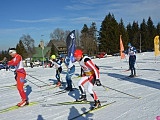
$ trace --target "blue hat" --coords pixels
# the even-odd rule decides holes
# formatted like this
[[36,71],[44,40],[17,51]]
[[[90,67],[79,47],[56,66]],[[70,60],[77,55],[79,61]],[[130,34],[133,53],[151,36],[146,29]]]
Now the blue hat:
[[128,46],[131,46],[131,43],[128,43]]

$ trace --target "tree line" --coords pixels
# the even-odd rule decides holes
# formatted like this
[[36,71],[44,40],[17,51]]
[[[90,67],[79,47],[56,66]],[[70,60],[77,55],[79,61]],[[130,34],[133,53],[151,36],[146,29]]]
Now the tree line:
[[138,24],[139,23],[135,21],[134,20],[132,24],[130,23],[125,27],[122,18],[119,23],[115,20],[114,15],[109,13],[102,22],[101,27],[99,33],[100,51],[104,51],[110,54],[114,54],[113,53],[119,52],[120,47],[119,43],[120,35],[122,35],[122,38],[124,46],[126,49],[129,42],[136,47],[137,50],[141,50],[142,52],[147,51],[153,51],[154,49],[154,38],[156,35],[160,35],[160,23],[156,26],[155,27],[153,23],[151,18],[150,16],[146,22],[144,18],[142,21],[142,23]]
[[[160,35],[160,23],[159,23],[155,26],[152,21],[151,17],[148,17],[148,20],[143,19],[141,24],[140,22],[140,25],[137,21],[133,21],[133,23],[130,23],[125,26],[121,17],[120,22],[117,22],[114,16],[114,14],[108,13],[102,22],[99,30],[97,30],[96,22],[92,22],[90,26],[88,28],[87,24],[84,24],[81,31],[77,30],[76,31],[76,44],[77,48],[79,48],[83,49],[85,54],[91,55],[95,55],[99,52],[106,52],[107,54],[111,54],[118,53],[120,48],[119,42],[120,36],[121,34],[122,36],[122,40],[125,48],[127,48],[127,44],[130,42],[133,46],[135,46],[138,51],[143,51],[141,52],[148,51],[153,51],[154,49],[154,38],[156,35]],[[34,48],[35,47],[34,43],[34,39],[29,35],[22,35],[22,37],[20,37],[19,42],[16,46],[17,52],[22,55],[23,59],[24,59],[28,57],[32,57],[35,51]],[[67,41],[66,40],[67,36],[71,31],[69,30],[65,30],[58,28],[51,33],[50,34],[50,39]],[[3,59],[4,56],[6,56],[10,59],[8,55],[8,51],[2,51],[0,54],[0,59]],[[47,42],[46,45],[44,46],[47,46]],[[53,47],[52,50],[54,49]]]

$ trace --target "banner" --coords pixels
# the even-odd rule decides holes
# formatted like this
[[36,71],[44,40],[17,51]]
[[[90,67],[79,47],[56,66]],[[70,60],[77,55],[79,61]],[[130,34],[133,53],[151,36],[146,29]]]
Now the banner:
[[154,46],[155,56],[158,56],[160,53],[160,48],[159,45],[160,47],[159,43],[160,45],[159,40],[159,36],[155,36],[154,41]]
[[121,36],[123,35],[120,35],[120,53],[121,59],[124,59],[125,58],[125,54],[123,53],[124,49],[124,48]]
[[75,34],[75,30],[73,30],[73,31],[68,34],[70,35],[68,35],[66,40],[67,52],[68,57],[70,58],[72,62],[75,61],[74,56],[74,52],[76,48],[76,41]]

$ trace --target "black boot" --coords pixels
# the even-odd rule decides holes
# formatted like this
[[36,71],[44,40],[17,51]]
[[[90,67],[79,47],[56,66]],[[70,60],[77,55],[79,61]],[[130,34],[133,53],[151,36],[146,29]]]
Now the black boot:
[[134,68],[134,77],[136,77],[136,70]]
[[82,94],[79,99],[77,99],[75,100],[79,102],[86,101],[87,101],[86,96],[85,94]]
[[93,101],[95,102],[91,109],[95,109],[100,107],[101,105],[100,101],[98,100]]
[[130,77],[134,77],[132,68],[131,71],[131,75],[128,76]]
[[73,88],[71,87],[66,87],[65,90],[69,91],[73,91]]

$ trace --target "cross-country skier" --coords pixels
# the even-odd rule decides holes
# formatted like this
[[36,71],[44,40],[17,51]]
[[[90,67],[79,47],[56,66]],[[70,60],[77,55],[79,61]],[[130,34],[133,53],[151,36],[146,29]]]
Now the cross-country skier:
[[75,71],[75,65],[74,65],[69,57],[62,54],[61,53],[60,58],[62,58],[64,63],[67,68],[67,72],[66,77],[67,87],[64,89],[68,91],[73,91],[72,85],[72,81],[71,78],[73,75]]
[[60,73],[62,72],[62,68],[61,63],[62,65],[62,60],[60,59],[56,59],[56,57],[57,56],[53,55],[49,58],[51,58],[50,63],[51,61],[51,68],[52,66],[56,68],[56,77],[58,82],[56,84],[57,87],[61,86]]
[[26,76],[26,72],[23,66],[22,57],[21,55],[17,54],[16,50],[15,48],[11,48],[10,50],[9,48],[9,56],[10,54],[13,58],[12,60],[8,62],[8,65],[11,66],[15,66],[15,77],[17,84],[17,88],[21,97],[22,101],[17,104],[17,106],[21,107],[29,104],[26,93],[25,92],[23,88],[24,86]]
[[100,72],[99,74],[99,69],[88,56],[84,56],[83,58],[83,54],[82,50],[77,49],[74,53],[74,58],[75,56],[76,61],[78,61],[80,65],[83,70],[84,74],[83,73],[82,77],[78,83],[79,89],[81,93],[81,95],[79,99],[76,100],[79,101],[86,101],[87,99],[86,100],[86,95],[84,87],[84,85],[87,81],[88,83],[88,91],[93,98],[95,103],[94,104],[92,108],[95,109],[93,108],[98,108],[100,105],[101,107],[101,105],[96,93],[93,91],[93,87],[95,83],[97,86],[101,86],[101,83],[99,79]]
[[136,59],[136,48],[131,45],[131,43],[128,43],[128,48],[129,62],[129,67],[131,71],[131,75],[128,77],[135,77],[136,75],[135,65]]

